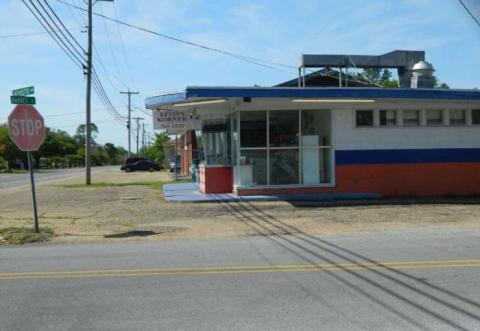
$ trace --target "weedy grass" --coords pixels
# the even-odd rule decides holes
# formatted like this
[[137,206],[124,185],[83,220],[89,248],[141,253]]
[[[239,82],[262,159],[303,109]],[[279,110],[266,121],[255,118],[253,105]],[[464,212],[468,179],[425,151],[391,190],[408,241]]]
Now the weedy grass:
[[163,189],[163,185],[167,184],[176,183],[181,183],[190,182],[187,180],[180,180],[175,182],[173,181],[147,181],[125,182],[116,183],[102,182],[96,182],[89,185],[77,183],[78,184],[71,184],[63,185],[64,188],[91,188],[114,187],[137,186],[148,186],[152,188],[161,190]]
[[10,227],[6,228],[0,229],[0,238],[8,244],[15,245],[47,241],[54,236],[54,232],[51,228],[45,227],[41,227],[39,233],[36,233],[33,228],[17,227]]

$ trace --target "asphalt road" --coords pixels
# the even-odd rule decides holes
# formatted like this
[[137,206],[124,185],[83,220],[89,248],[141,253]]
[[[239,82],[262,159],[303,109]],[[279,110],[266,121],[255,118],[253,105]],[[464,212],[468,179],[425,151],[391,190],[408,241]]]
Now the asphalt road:
[[[71,168],[69,169],[65,169],[51,170],[39,172],[35,172],[35,182],[41,183],[61,179],[78,177],[85,173],[85,168]],[[29,173],[28,172],[24,173],[0,174],[0,189],[3,188],[15,186],[30,185],[30,180]],[[121,166],[105,166],[101,167],[92,167],[92,175],[99,171],[108,169],[113,168],[118,168]]]
[[55,244],[0,248],[0,330],[294,330],[480,330],[480,230],[457,231],[436,229],[413,231],[400,230],[323,238],[300,235],[256,237],[213,241],[151,241],[120,243]]

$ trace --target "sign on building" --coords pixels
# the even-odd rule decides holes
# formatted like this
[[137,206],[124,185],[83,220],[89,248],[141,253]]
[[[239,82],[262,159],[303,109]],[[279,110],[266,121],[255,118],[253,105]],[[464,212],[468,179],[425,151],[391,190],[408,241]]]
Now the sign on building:
[[188,130],[195,129],[195,121],[191,116],[189,111],[164,110],[160,111],[153,111],[153,128],[157,130],[165,130],[169,133],[173,133]]

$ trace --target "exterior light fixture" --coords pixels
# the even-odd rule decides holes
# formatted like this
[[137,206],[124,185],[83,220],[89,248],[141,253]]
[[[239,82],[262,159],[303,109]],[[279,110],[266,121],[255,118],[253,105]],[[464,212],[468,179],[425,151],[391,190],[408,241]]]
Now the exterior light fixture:
[[290,101],[294,102],[301,103],[373,103],[377,100],[371,99],[293,99]]
[[179,107],[190,106],[201,105],[212,104],[223,103],[227,101],[224,99],[217,99],[215,100],[208,100],[189,102],[179,103],[172,105],[175,107]]

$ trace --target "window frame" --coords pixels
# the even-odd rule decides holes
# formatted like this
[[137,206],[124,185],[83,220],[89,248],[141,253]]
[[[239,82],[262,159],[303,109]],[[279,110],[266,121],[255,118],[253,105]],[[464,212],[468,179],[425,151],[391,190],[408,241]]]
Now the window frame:
[[[418,127],[422,127],[422,110],[417,108],[413,108],[411,109],[405,108],[407,109],[401,109],[402,119],[402,127],[414,128]],[[406,124],[405,117],[405,113],[408,112],[417,112],[418,116],[417,124]]]
[[[298,128],[299,141],[297,146],[270,146],[270,111],[283,111],[282,109],[268,109],[264,110],[254,109],[236,111],[237,121],[237,129],[240,134],[241,130],[241,113],[246,113],[256,111],[261,111],[266,113],[267,123],[266,137],[267,139],[265,147],[241,147],[241,136],[238,140],[237,153],[237,164],[241,165],[240,158],[242,151],[253,150],[265,151],[267,156],[267,184],[263,185],[256,185],[251,187],[273,187],[277,188],[286,187],[304,186],[317,187],[335,187],[335,168],[332,141],[333,138],[331,130],[328,141],[329,145],[303,146],[301,141],[302,131],[302,111],[307,109],[286,109],[285,111],[296,111],[299,117]],[[299,160],[298,164],[299,168],[298,173],[298,183],[292,184],[271,184],[270,171],[271,167],[270,160],[270,153],[275,150],[299,150]],[[327,150],[328,156],[328,169],[325,169],[329,175],[328,181],[315,184],[303,184],[302,157],[304,149],[308,149]],[[306,110],[321,111],[330,111],[330,119],[329,124],[332,129],[334,117],[332,109],[308,109]],[[240,182],[240,187],[242,187]]]
[[[448,116],[449,122],[449,126],[454,127],[458,127],[467,126],[468,124],[468,118],[467,109],[461,108],[452,108],[448,110],[449,115]],[[463,123],[452,123],[452,113],[456,111],[463,111],[464,116],[464,120]]]
[[[374,109],[355,109],[354,112],[354,127],[362,129],[363,128],[372,128],[376,127],[376,122],[375,117],[376,119],[375,113],[376,113]],[[372,124],[370,125],[358,125],[357,117],[357,113],[359,113],[360,112],[371,112],[372,116]]]
[[[425,123],[424,123],[426,127],[436,127],[445,126],[446,117],[445,114],[445,109],[437,109],[432,108],[428,109],[425,109],[424,111]],[[429,124],[428,119],[429,121],[428,114],[432,111],[440,111],[441,115],[441,118],[440,123],[435,123]]]
[[[399,115],[399,110],[395,108],[396,109],[388,109],[382,108],[384,109],[378,109],[378,127],[383,128],[391,128],[398,127],[400,126]],[[382,112],[394,112],[395,116],[394,115],[395,120],[395,124],[391,125],[388,125],[388,119],[385,120],[387,120],[386,125],[382,125],[381,122],[381,116]]]
[[[474,126],[480,126],[480,108],[473,108],[470,110],[471,116],[470,114],[471,120],[471,125]],[[478,111],[479,117],[479,121],[478,123],[474,123],[474,111]]]

